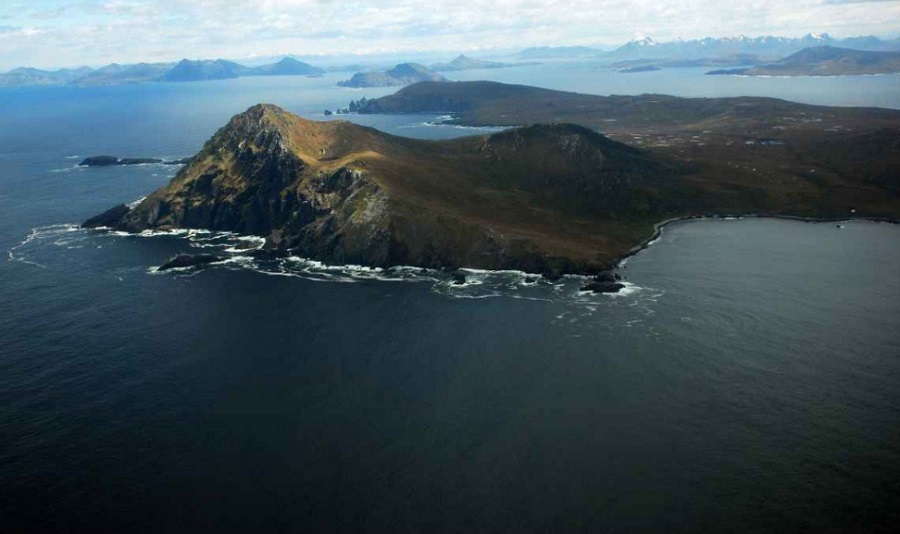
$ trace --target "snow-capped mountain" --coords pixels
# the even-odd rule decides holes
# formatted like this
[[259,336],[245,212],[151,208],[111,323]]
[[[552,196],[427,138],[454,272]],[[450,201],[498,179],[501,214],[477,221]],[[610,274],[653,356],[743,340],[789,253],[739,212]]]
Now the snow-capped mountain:
[[806,48],[818,46],[832,46],[846,48],[881,51],[900,50],[900,44],[897,40],[887,41],[871,36],[836,39],[826,34],[817,35],[811,33],[799,38],[769,36],[750,37],[743,35],[735,37],[716,38],[708,37],[700,39],[657,42],[648,37],[640,37],[602,56],[606,59],[619,61],[626,60],[649,59],[690,59],[746,55],[776,58],[784,57]]

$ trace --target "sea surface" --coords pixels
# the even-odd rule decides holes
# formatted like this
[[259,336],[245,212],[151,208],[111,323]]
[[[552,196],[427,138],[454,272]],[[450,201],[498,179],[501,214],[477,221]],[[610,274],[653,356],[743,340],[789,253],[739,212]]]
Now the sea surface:
[[[230,250],[249,237],[199,232],[128,236],[81,231],[77,223],[120,202],[133,202],[170,180],[178,168],[159,165],[81,169],[74,165],[87,155],[176,158],[191,156],[231,116],[258,102],[271,102],[313,119],[356,98],[393,92],[335,88],[346,73],[316,78],[247,78],[218,82],[82,88],[0,89],[0,340],[0,532],[330,532],[664,532],[891,532],[900,520],[900,226],[860,221],[815,224],[773,219],[706,220],[669,224],[656,242],[621,266],[628,286],[620,295],[583,295],[577,278],[551,283],[517,272],[470,272],[466,286],[454,286],[443,272],[326,266],[300,258],[258,263],[239,256],[211,268],[158,273],[153,269],[179,251]],[[690,97],[754,94],[836,105],[900,106],[898,76],[768,80],[705,76],[696,68],[626,75],[585,65],[555,65],[459,73],[455,78],[485,78],[600,94],[672,93]],[[437,139],[492,131],[435,125],[436,116],[349,116],[344,117],[400,135]]]

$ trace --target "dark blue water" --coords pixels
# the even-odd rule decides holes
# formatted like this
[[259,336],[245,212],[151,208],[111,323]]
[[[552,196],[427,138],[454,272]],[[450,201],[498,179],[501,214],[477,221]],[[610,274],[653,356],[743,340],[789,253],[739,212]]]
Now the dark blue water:
[[[0,530],[5,531],[552,531],[893,531],[900,512],[900,226],[873,223],[815,224],[759,219],[690,222],[667,227],[660,241],[630,260],[622,271],[631,285],[622,296],[582,296],[575,279],[552,285],[517,273],[471,273],[472,284],[457,289],[438,273],[390,278],[389,273],[325,268],[296,259],[258,264],[243,259],[201,271],[155,274],[153,268],[176,252],[233,245],[237,237],[205,234],[135,237],[91,234],[71,225],[116,203],[133,201],[166,182],[175,169],[159,166],[74,170],[77,157],[96,154],[179,157],[192,154],[228,117],[261,100],[310,116],[343,104],[357,92],[334,90],[329,79],[241,80],[220,83],[75,89],[3,90],[0,97],[0,226],[0,328]],[[463,130],[424,125],[430,117],[363,117],[391,133],[435,137],[459,135]]]

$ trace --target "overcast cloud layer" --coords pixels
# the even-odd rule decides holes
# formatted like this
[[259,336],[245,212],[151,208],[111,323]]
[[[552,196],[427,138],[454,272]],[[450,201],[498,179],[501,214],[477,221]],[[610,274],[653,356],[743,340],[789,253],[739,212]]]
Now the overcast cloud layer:
[[738,2],[687,0],[417,0],[378,1],[373,0],[2,0],[0,7],[0,71],[22,65],[50,67],[176,60],[182,58],[244,58],[291,53],[301,55],[367,54],[403,51],[485,51],[545,45],[572,45],[617,46],[639,35],[649,35],[657,41],[708,36],[765,35],[799,36],[806,33],[828,33],[841,37],[872,34],[894,38],[900,31],[900,0],[746,0]]

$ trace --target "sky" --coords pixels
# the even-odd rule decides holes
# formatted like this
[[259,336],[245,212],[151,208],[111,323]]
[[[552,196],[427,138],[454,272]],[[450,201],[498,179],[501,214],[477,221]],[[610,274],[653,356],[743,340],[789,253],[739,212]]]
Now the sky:
[[462,0],[0,0],[0,71],[20,66],[47,68],[124,63],[174,61],[183,58],[225,58],[238,60],[292,54],[301,56],[368,55],[401,52],[491,52],[549,45],[582,45],[612,48],[639,36],[649,36],[658,41],[711,37],[772,35],[798,37],[807,33],[827,33],[837,37],[872,35],[892,38],[900,35],[900,0]]

